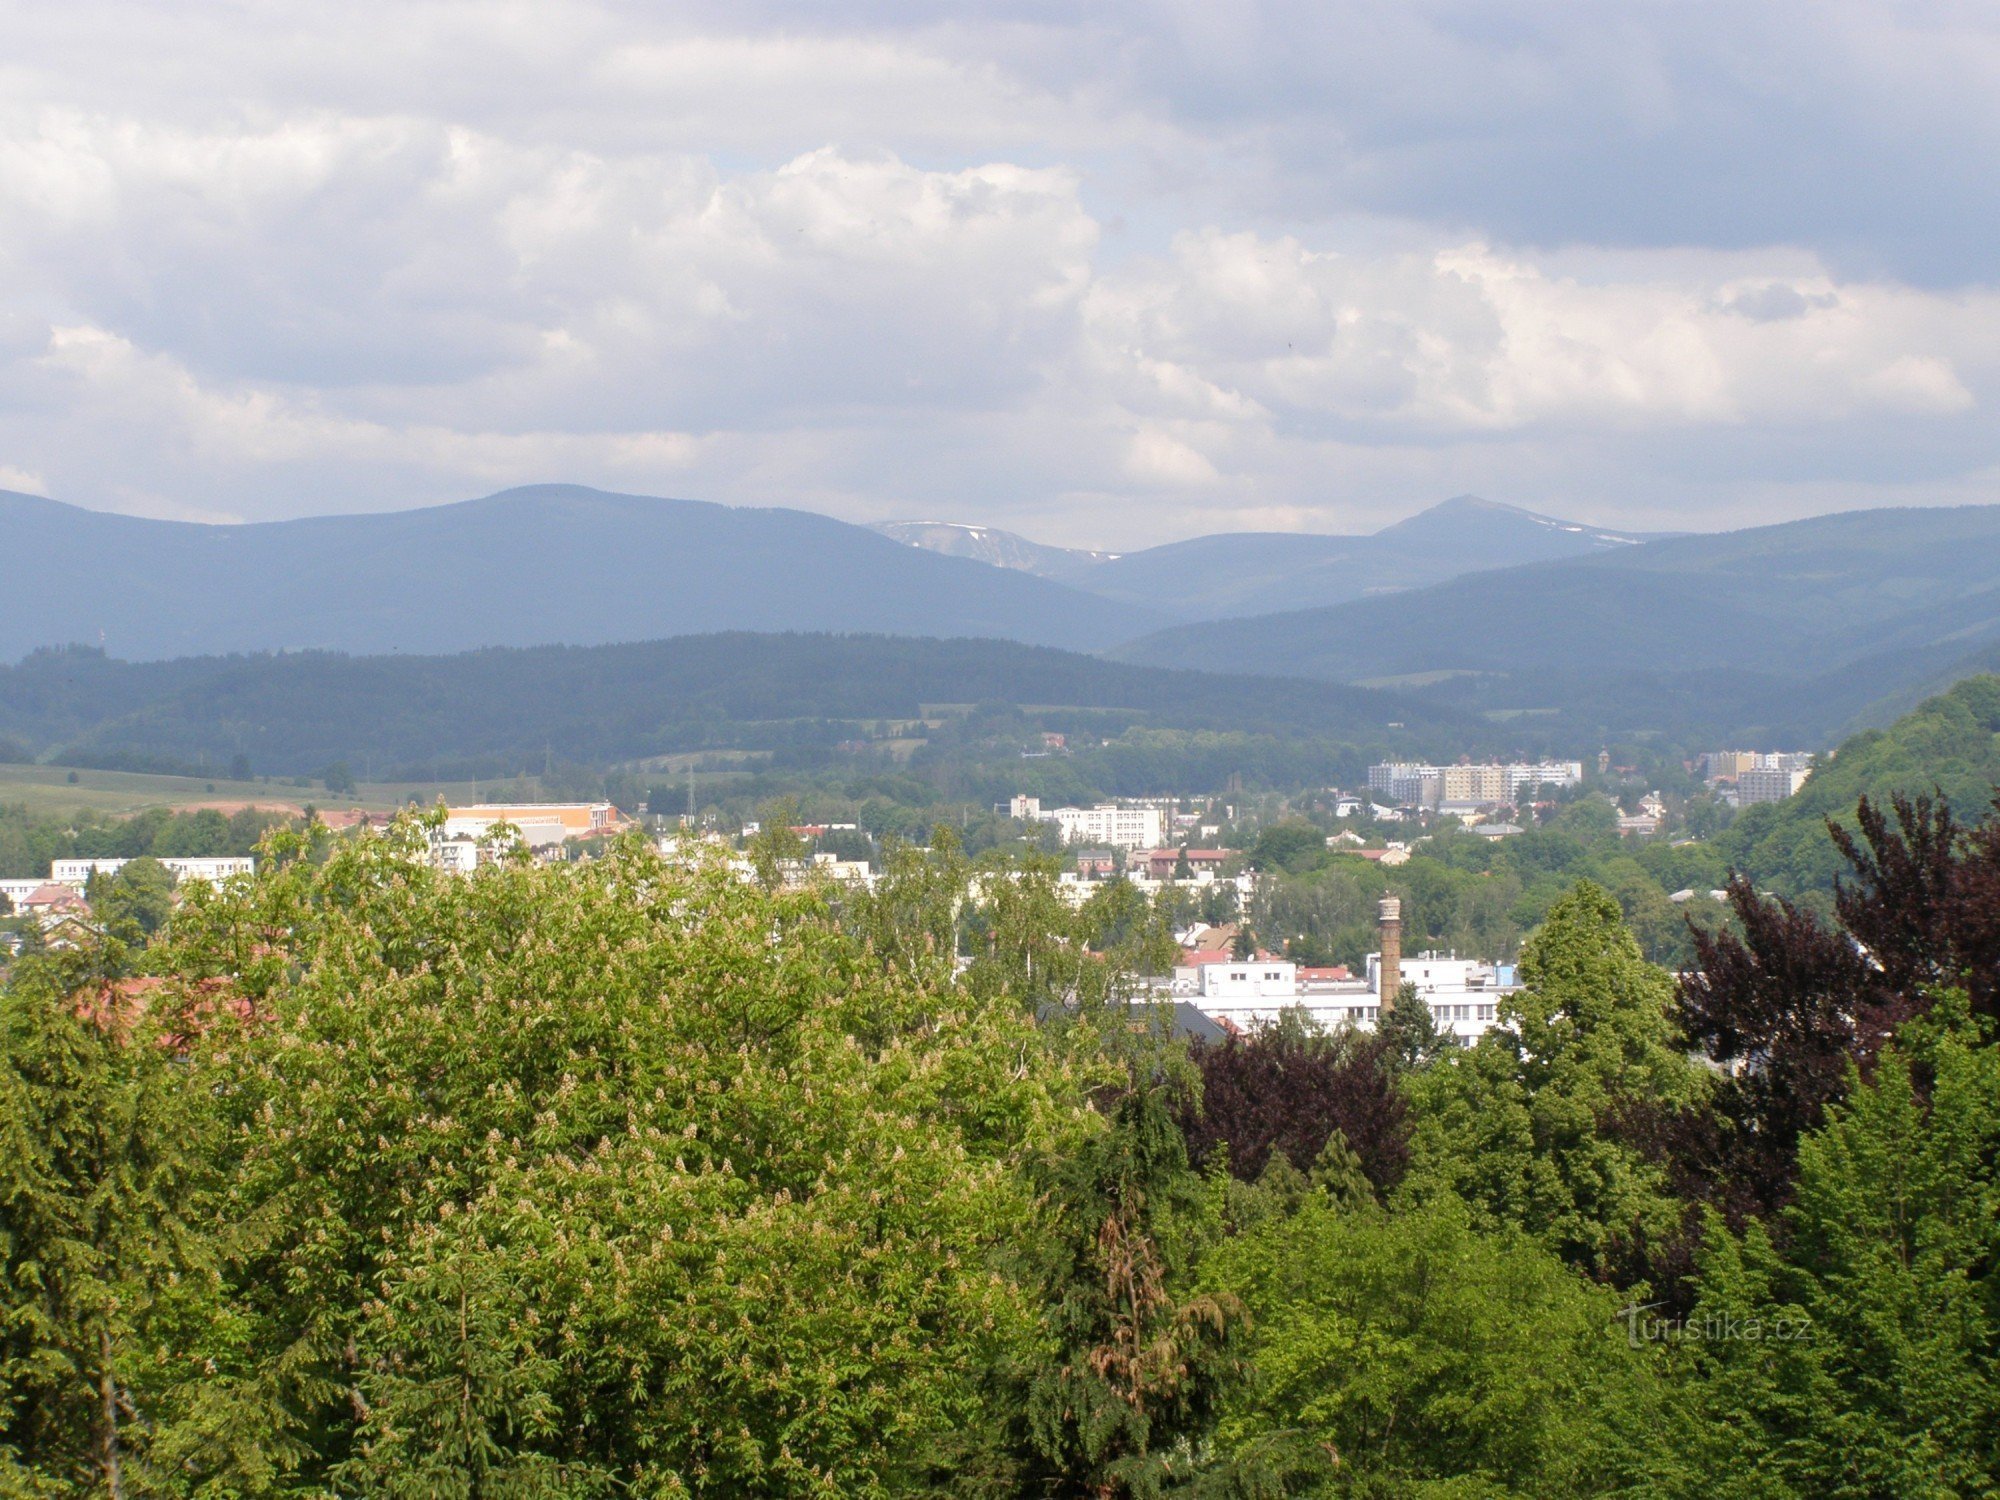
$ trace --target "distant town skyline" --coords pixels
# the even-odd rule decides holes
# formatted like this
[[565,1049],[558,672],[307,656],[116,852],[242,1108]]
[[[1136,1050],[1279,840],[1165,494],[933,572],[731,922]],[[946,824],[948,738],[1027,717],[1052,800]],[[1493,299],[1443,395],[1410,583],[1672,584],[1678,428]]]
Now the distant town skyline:
[[1127,549],[1219,530],[1367,532],[1460,492],[1613,529],[1710,530],[1868,506],[2000,499],[2000,283],[1992,177],[2000,152],[2000,15],[1977,7],[1864,0],[1726,6],[1422,3],[1108,5],[1079,18],[1038,4],[930,5],[341,4],[254,10],[87,0],[62,9],[9,3],[0,81],[0,485],[99,509],[188,520],[252,520],[434,505],[541,480],[876,520],[928,518],[988,525],[1056,545]]

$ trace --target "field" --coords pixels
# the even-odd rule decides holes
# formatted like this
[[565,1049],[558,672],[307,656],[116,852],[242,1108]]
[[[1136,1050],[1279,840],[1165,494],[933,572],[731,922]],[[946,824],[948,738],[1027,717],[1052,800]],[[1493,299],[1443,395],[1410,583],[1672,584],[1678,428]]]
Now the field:
[[538,796],[532,784],[448,782],[362,783],[355,798],[334,797],[321,786],[301,787],[282,780],[248,782],[69,768],[34,764],[0,763],[0,804],[23,805],[39,815],[83,810],[117,815],[162,806],[189,810],[210,807],[232,812],[247,805],[300,812],[308,803],[322,809],[351,808],[385,812],[415,800],[426,805],[441,798],[452,803]]

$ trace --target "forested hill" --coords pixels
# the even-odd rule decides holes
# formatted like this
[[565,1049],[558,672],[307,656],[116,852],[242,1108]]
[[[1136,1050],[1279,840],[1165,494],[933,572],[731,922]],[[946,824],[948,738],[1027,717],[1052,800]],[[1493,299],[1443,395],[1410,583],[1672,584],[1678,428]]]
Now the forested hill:
[[1963,822],[1976,823],[1987,814],[2000,783],[2000,675],[1971,677],[1923,704],[1888,727],[1863,731],[1847,739],[1791,800],[1747,808],[1720,837],[1721,848],[1732,864],[1751,876],[1759,886],[1790,895],[1829,891],[1845,865],[1825,832],[1829,818],[1853,826],[1853,811],[1863,794],[1881,804],[1897,793],[1916,795],[1943,794]]
[[[1482,708],[1587,710],[1612,729],[1661,728],[1669,711],[1685,721],[1840,731],[1869,703],[1917,681],[1941,688],[1968,670],[1963,664],[1985,643],[2000,641],[2000,506],[1850,512],[1735,532],[1658,540],[1562,561],[1472,574],[1438,586],[1332,607],[1173,629],[1116,650],[1122,659],[1182,667],[1275,670],[1350,682],[1442,673],[1464,674],[1437,691],[1444,700]],[[1700,720],[1702,703],[1679,704],[1676,695],[1712,696],[1720,673],[1722,691],[1736,695],[1720,720]],[[1653,682],[1641,698],[1629,690],[1639,678]]]
[[1134,723],[1188,730],[1238,731],[1342,740],[1362,748],[1451,755],[1496,746],[1507,730],[1390,694],[1338,685],[1160,670],[1008,642],[872,636],[717,634],[630,645],[486,650],[454,656],[251,655],[130,664],[89,648],[42,652],[0,672],[0,736],[80,764],[219,767],[244,754],[262,774],[310,774],[337,759],[384,773],[474,766],[484,773],[541,767],[548,757],[597,765],[686,750],[826,745],[882,729],[880,721],[917,720],[928,704],[1037,706],[1046,728],[1089,731]]
[[440,652],[499,645],[592,644],[715,630],[859,630],[916,635],[993,637],[1093,650],[1167,623],[1164,613],[1110,601],[1028,574],[904,546],[867,528],[797,510],[742,508],[549,485],[421,510],[231,526],[164,522],[93,512],[30,496],[0,493],[0,660],[70,641],[97,641],[131,659],[274,649]]

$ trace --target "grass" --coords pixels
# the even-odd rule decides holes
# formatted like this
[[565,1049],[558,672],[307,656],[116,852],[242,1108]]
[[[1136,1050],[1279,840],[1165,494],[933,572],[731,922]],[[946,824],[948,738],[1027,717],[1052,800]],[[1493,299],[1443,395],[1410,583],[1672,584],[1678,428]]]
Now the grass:
[[35,764],[0,763],[0,804],[23,805],[38,814],[90,811],[114,815],[158,807],[192,810],[211,806],[231,810],[247,805],[299,811],[308,803],[321,808],[357,808],[386,812],[414,799],[427,805],[441,798],[455,805],[481,800],[540,800],[540,789],[531,782],[427,782],[363,783],[354,798],[333,797],[321,786],[298,787],[286,781],[241,781],[68,768]]

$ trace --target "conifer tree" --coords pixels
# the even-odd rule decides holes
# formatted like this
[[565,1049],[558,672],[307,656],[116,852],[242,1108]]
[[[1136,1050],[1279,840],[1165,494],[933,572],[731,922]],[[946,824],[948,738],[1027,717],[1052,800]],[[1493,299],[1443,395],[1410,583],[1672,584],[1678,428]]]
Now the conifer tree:
[[0,1443],[48,1479],[112,1497],[143,1492],[151,1455],[176,1441],[180,1389],[201,1372],[186,1359],[214,1284],[214,1250],[199,1202],[202,1122],[200,1103],[181,1086],[166,1036],[111,977],[122,961],[115,951],[70,949],[23,961],[0,997],[0,1351]]

